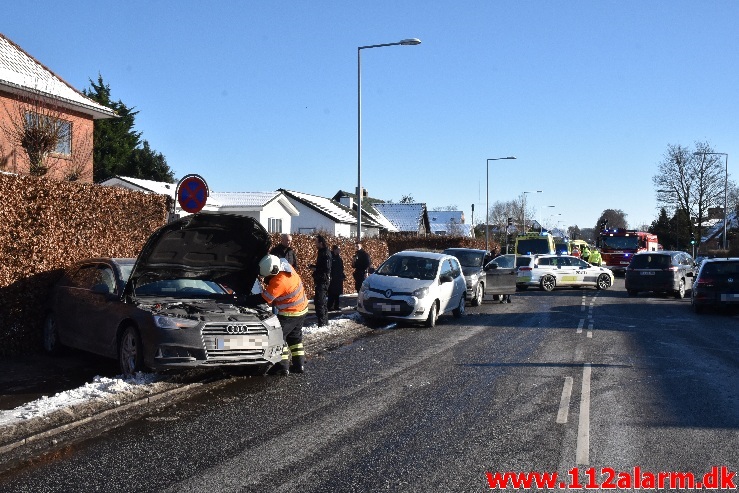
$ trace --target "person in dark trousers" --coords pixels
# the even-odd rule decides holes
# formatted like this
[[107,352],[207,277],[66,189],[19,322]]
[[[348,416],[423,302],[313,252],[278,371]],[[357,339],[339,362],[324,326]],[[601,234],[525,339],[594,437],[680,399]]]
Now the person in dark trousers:
[[266,285],[262,292],[247,296],[246,301],[246,306],[255,306],[265,302],[277,309],[277,317],[282,328],[284,343],[281,362],[272,367],[270,374],[287,375],[291,373],[303,373],[305,357],[302,328],[304,320],[308,311],[308,302],[301,278],[288,262],[273,255],[266,255],[259,263],[259,274],[263,279]]
[[316,235],[316,246],[318,250],[317,256],[315,264],[310,266],[314,272],[312,274],[314,282],[314,305],[318,321],[318,327],[328,325],[328,318],[327,295],[331,272],[331,257],[326,244],[325,238],[321,235]]
[[361,242],[356,242],[356,252],[353,258],[352,265],[353,269],[353,276],[357,293],[358,293],[367,274],[369,268],[371,264],[371,260],[369,255],[364,249],[363,251]]
[[343,261],[340,256],[340,250],[338,245],[333,245],[331,251],[331,272],[330,281],[328,289],[328,310],[340,310],[340,296],[343,292],[343,284],[345,277]]
[[282,234],[280,238],[280,243],[271,249],[269,253],[280,258],[285,258],[292,267],[296,270],[298,269],[296,251],[291,247],[292,237],[288,234]]

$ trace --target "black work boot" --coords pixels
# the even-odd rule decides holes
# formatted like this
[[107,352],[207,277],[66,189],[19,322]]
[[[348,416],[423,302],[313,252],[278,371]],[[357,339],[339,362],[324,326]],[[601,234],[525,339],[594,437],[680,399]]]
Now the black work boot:
[[304,373],[304,356],[293,356],[292,363],[290,367],[290,372],[295,373]]

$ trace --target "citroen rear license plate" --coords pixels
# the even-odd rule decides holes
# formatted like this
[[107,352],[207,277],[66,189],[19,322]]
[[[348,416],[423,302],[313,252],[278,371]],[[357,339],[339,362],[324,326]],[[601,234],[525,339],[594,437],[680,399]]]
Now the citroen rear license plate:
[[651,276],[655,275],[655,272],[647,271],[639,273],[642,275],[653,275]]
[[216,349],[262,349],[268,347],[268,340],[266,336],[262,335],[238,335],[236,336],[232,336],[216,338]]

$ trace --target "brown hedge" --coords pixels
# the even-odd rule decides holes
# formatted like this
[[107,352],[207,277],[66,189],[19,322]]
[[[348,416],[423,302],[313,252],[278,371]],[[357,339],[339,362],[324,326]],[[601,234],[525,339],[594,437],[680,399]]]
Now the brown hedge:
[[65,267],[78,260],[91,257],[107,256],[116,257],[135,257],[152,232],[166,223],[167,196],[145,194],[125,189],[23,176],[0,174],[0,355],[15,354],[37,349],[40,345],[44,308],[49,286],[56,281]]

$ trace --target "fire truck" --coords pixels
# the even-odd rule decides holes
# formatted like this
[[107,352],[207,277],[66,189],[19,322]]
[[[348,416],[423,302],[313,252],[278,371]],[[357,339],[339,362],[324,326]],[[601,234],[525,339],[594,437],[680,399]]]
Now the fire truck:
[[611,269],[615,273],[624,273],[634,254],[644,251],[656,251],[661,249],[656,235],[641,231],[620,229],[606,229],[600,232],[597,246],[601,249],[602,265]]

